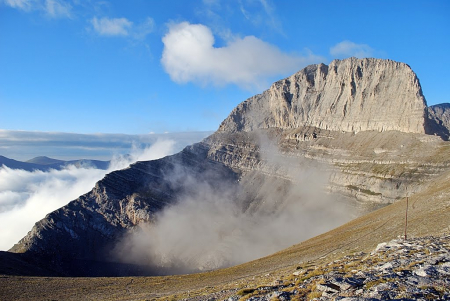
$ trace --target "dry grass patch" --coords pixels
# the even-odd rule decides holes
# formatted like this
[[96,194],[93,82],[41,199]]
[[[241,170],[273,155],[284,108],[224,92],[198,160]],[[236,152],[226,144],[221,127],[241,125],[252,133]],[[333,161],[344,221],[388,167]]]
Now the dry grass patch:
[[315,300],[313,299],[320,298],[322,296],[322,292],[316,291],[314,291],[310,293],[307,296],[307,300]]

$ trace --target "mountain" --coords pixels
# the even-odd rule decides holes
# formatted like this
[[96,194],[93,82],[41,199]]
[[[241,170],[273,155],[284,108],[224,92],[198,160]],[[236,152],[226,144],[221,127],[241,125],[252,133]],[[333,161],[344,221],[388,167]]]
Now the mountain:
[[267,128],[292,129],[305,126],[314,127],[326,130],[351,132],[370,131],[387,131],[394,130],[409,133],[426,133],[427,122],[426,113],[426,102],[421,89],[418,78],[408,65],[387,60],[361,59],[352,58],[345,60],[335,60],[329,66],[322,64],[309,66],[289,77],[273,84],[270,89],[259,95],[255,96],[240,104],[220,126],[219,132],[251,131],[256,129]]
[[44,156],[40,156],[36,157],[25,162],[31,163],[43,165],[48,165],[62,163],[65,161],[61,160],[55,159]]
[[71,165],[78,167],[87,167],[106,170],[109,168],[110,161],[105,161],[85,159],[73,160],[66,161],[62,160],[55,159],[43,156],[36,157],[25,162],[15,160],[0,156],[0,166],[4,165],[5,166],[12,169],[20,169],[28,171],[40,170],[41,171],[48,171],[51,169],[59,170],[64,169]]
[[27,162],[23,162],[8,158],[0,155],[0,166],[5,166],[12,169],[20,169],[28,171],[38,170],[42,170],[44,167],[39,164],[36,164]]
[[[280,250],[296,242],[298,232],[305,232],[302,241],[344,223],[340,216],[350,217],[348,212],[356,208],[351,217],[357,216],[428,190],[432,182],[450,170],[450,159],[448,155],[449,105],[427,107],[417,75],[405,64],[388,60],[351,58],[344,60],[335,60],[328,66],[322,64],[309,66],[290,77],[274,83],[268,90],[245,101],[236,107],[220,126],[218,131],[201,142],[185,148],[182,152],[154,161],[138,162],[123,170],[112,172],[96,184],[93,190],[48,215],[36,224],[28,234],[10,250],[55,274],[72,276],[151,275],[172,272],[143,260],[120,262],[111,253],[120,241],[141,231],[138,225],[149,224],[151,233],[154,225],[163,217],[180,211],[172,221],[178,223],[194,208],[193,220],[183,224],[187,227],[210,216],[203,228],[213,228],[222,222],[233,227],[220,227],[220,240],[217,246],[207,245],[201,251],[181,261],[180,265],[195,262],[204,270],[235,264],[224,260],[222,255],[240,243],[252,243],[275,236],[274,245]],[[196,244],[198,237],[177,237],[179,246],[186,239],[187,243]],[[161,244],[170,239],[170,232],[161,232]],[[123,249],[123,253],[133,253],[136,245]],[[170,249],[159,260],[171,260]],[[272,221],[280,223],[281,227],[271,229]],[[266,254],[258,253],[259,257],[273,253],[274,249],[267,249]],[[190,200],[204,200],[195,207]],[[264,233],[250,232],[254,228],[261,228]],[[159,237],[145,236],[151,243]],[[187,272],[181,266],[178,272]],[[307,222],[298,224],[299,219]]]

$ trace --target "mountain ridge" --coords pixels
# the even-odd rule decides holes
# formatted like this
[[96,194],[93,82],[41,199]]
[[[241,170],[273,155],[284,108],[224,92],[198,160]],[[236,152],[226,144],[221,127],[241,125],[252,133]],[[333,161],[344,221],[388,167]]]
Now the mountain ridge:
[[71,160],[67,161],[56,159],[51,158],[43,156],[33,158],[24,162],[8,158],[0,155],[0,166],[5,166],[12,169],[20,169],[32,172],[37,170],[47,172],[53,169],[56,170],[61,170],[66,168],[71,165],[79,168],[83,167],[88,168],[93,168],[105,170],[109,169],[110,161],[106,161],[86,159]]
[[373,59],[361,59],[352,58],[332,61],[329,66],[322,64],[309,66],[289,77],[274,83],[268,90],[249,99],[238,105],[222,123],[219,128],[218,132],[250,131],[260,128],[275,128],[290,129],[302,126],[310,126],[328,130],[352,132],[365,131],[383,131],[396,130],[404,132],[421,133],[430,133],[428,127],[427,106],[418,78],[408,65],[389,60]]
[[[450,162],[445,134],[448,130],[447,105],[428,108],[417,77],[406,64],[383,60],[352,58],[330,64],[331,68],[322,64],[307,67],[289,78],[300,78],[297,83],[286,79],[276,83],[268,90],[241,103],[220,126],[218,131],[200,143],[187,147],[181,153],[154,161],[138,162],[123,170],[110,173],[88,193],[48,215],[34,226],[31,232],[10,250],[50,261],[47,267],[60,275],[92,276],[109,275],[140,275],[150,272],[113,268],[106,273],[106,265],[115,265],[105,260],[106,250],[111,249],[120,237],[142,222],[153,222],[156,213],[180,200],[181,196],[194,194],[192,183],[206,185],[217,195],[224,193],[222,186],[233,191],[240,209],[251,215],[265,214],[271,211],[275,214],[289,203],[304,197],[293,192],[292,187],[297,185],[298,173],[316,165],[325,166],[327,177],[326,189],[335,199],[342,198],[353,206],[376,206],[395,202],[404,196],[406,186],[411,194],[426,190],[428,182],[450,169]],[[95,270],[81,270],[76,268],[77,264],[90,261],[104,262]],[[307,97],[307,91],[320,84],[323,91]],[[383,84],[370,83],[366,68]],[[331,85],[326,83],[325,71],[332,75]],[[374,113],[383,113],[380,119],[370,120]],[[362,103],[363,90],[371,97]],[[399,70],[399,75],[392,81],[388,80]],[[199,180],[195,182],[184,181],[184,178]],[[387,95],[401,95],[391,100]],[[305,106],[299,101],[305,96]],[[309,116],[315,109],[319,114]],[[308,178],[299,177],[308,184]],[[375,208],[362,208],[366,212]],[[375,102],[379,98],[383,99],[382,103]],[[404,100],[411,96],[410,103]],[[339,84],[347,83],[344,88]],[[266,145],[274,142],[275,146]]]

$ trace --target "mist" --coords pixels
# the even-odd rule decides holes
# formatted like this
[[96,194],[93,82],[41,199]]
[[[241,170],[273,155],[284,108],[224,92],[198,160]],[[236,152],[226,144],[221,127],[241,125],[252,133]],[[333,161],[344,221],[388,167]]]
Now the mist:
[[87,166],[80,168],[71,165],[62,170],[50,170],[49,172],[37,171],[30,172],[22,170],[14,170],[1,165],[0,169],[0,230],[0,250],[8,250],[31,230],[34,224],[47,214],[65,205],[71,201],[88,192],[93,188],[96,182],[100,180],[108,173],[112,171],[125,168],[133,162],[157,159],[174,153],[175,140],[158,140],[149,147],[141,148],[137,145],[133,145],[129,156],[117,155],[113,157],[108,170],[97,169]]
[[[298,157],[294,158],[281,154],[268,138],[261,136],[259,143],[261,159],[264,163],[262,173],[248,172],[235,185],[222,183],[210,184],[200,178],[178,171],[171,175],[167,175],[166,180],[175,182],[186,188],[175,204],[166,208],[158,214],[155,221],[151,223],[144,223],[133,229],[117,244],[113,252],[116,258],[123,262],[148,266],[162,274],[193,273],[236,265],[271,254],[336,227],[351,219],[355,214],[336,197],[324,192],[329,178],[328,172],[316,163]],[[183,179],[183,183],[179,184],[179,179]]]

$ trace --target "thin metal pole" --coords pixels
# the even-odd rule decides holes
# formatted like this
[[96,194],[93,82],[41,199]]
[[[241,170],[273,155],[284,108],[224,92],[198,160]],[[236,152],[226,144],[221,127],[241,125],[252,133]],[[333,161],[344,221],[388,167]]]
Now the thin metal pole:
[[409,202],[407,190],[407,186],[406,188],[406,205],[405,222],[405,228],[404,239],[407,240],[407,232],[408,216],[408,208]]

